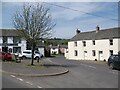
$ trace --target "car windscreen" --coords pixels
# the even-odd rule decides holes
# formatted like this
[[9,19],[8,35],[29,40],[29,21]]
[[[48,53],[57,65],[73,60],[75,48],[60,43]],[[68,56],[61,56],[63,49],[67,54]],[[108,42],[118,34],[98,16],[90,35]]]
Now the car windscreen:
[[31,54],[31,52],[30,52],[24,52],[22,53]]

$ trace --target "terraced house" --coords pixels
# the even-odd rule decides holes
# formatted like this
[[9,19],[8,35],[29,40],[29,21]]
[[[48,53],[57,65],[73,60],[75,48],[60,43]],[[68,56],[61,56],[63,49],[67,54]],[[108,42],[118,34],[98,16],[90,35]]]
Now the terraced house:
[[5,52],[14,53],[20,52],[24,50],[26,50],[26,40],[23,39],[18,36],[18,30],[10,29],[0,29],[0,50]]
[[105,60],[107,61],[109,56],[113,54],[118,54],[118,53],[120,50],[120,28],[116,27],[118,28],[111,28],[102,30],[101,31],[99,25],[98,27],[97,25],[96,30],[87,32],[80,32],[79,30],[75,31],[78,33],[68,42],[68,49],[65,54],[65,56],[67,59],[82,60],[98,60],[102,61]]

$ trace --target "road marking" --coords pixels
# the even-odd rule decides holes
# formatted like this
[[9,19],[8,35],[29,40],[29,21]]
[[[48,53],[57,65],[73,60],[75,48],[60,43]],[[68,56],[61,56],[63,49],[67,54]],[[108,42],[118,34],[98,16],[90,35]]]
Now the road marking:
[[29,82],[25,82],[28,84],[33,85],[33,84]]
[[37,86],[39,88],[43,88],[41,86]]
[[9,76],[14,77],[15,77],[17,76],[11,75]]
[[86,67],[88,67],[96,69],[96,67],[85,64],[80,64]]
[[17,78],[18,80],[23,81],[23,79],[19,78]]

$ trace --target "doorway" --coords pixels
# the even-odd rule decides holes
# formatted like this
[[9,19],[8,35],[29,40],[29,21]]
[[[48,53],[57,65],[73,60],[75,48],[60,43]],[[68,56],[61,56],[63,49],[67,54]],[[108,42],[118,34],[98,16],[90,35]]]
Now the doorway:
[[84,60],[87,60],[87,51],[84,51]]
[[103,51],[99,51],[99,60],[103,60]]

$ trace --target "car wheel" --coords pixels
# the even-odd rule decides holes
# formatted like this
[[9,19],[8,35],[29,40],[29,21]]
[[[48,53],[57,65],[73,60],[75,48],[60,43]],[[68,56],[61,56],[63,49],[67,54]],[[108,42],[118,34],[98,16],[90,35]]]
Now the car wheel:
[[41,58],[37,57],[34,59],[38,60]]
[[110,65],[110,69],[114,69],[114,67],[113,63],[110,63],[109,67]]
[[43,55],[41,55],[41,58],[43,58]]
[[27,58],[24,56],[22,56],[23,61],[25,59]]

